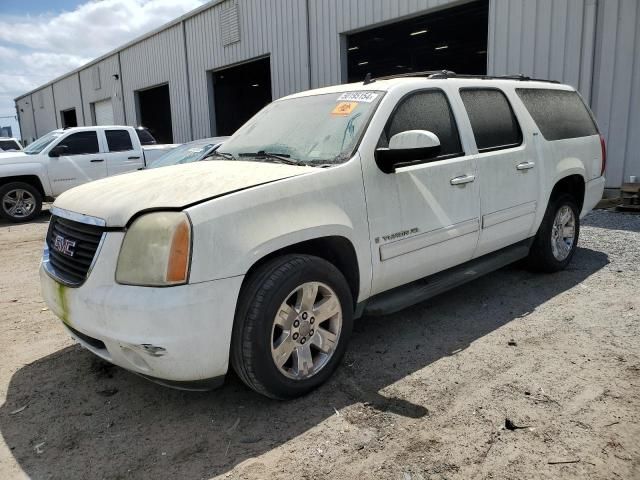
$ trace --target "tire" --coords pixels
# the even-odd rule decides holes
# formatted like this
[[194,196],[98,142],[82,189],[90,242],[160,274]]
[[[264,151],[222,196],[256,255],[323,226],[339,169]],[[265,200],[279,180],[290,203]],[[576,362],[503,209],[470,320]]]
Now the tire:
[[[320,258],[308,255],[293,254],[280,257],[268,262],[256,270],[247,280],[241,291],[235,316],[231,347],[231,362],[234,369],[245,384],[257,392],[274,399],[284,400],[304,395],[324,383],[338,366],[346,350],[353,324],[353,303],[350,288],[341,272],[332,264]],[[335,311],[339,312],[325,320],[320,319]],[[311,297],[315,308],[307,308]],[[309,358],[303,354],[307,351],[311,352]],[[317,285],[317,292],[313,294],[313,287]],[[282,365],[276,364],[276,357]]]
[[14,223],[31,221],[40,214],[42,207],[42,195],[37,189],[28,183],[20,182],[11,182],[0,187],[0,217]]
[[[550,273],[562,270],[569,264],[575,252],[579,237],[580,223],[578,206],[573,196],[566,194],[560,194],[549,202],[548,206],[527,259],[527,265],[531,270]],[[571,213],[573,225],[573,236],[569,246],[563,235],[562,243],[557,238],[556,233],[563,233],[553,226],[561,213]],[[566,244],[566,247],[558,247],[558,243]],[[565,228],[564,232],[569,232]]]

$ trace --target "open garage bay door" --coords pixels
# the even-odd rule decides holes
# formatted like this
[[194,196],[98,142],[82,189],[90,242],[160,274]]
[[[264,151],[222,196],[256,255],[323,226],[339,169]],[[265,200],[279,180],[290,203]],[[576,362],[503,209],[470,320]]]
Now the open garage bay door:
[[107,99],[105,100],[96,102],[93,104],[94,108],[94,121],[95,125],[114,125],[114,119],[113,108],[111,99]]
[[444,69],[466,74],[486,74],[487,63],[488,11],[489,4],[488,0],[480,0],[391,24],[352,34],[347,37],[348,82],[361,81],[368,72],[374,77],[414,72]]
[[236,66],[212,72],[212,80],[214,104],[215,118],[212,122],[212,130],[217,135],[231,135],[243,124],[257,112],[272,100],[271,89],[270,61],[268,57]]
[[169,85],[165,84],[159,86],[137,91],[136,94],[137,118],[139,119],[139,126],[143,126],[147,128],[159,143],[173,143],[173,135],[170,96]]

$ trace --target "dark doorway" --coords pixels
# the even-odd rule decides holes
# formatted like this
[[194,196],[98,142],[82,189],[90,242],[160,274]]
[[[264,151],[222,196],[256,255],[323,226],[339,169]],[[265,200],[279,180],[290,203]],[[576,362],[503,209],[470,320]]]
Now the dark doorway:
[[147,128],[156,139],[158,143],[173,143],[173,136],[170,97],[168,83],[155,87],[136,92],[136,104],[138,111],[139,126],[143,126]]
[[486,74],[487,65],[488,9],[489,0],[481,0],[376,28],[352,34],[347,37],[348,82],[361,81],[368,72],[374,77],[404,73],[444,69],[466,74]]
[[215,121],[212,121],[212,131],[217,135],[230,135],[242,125],[258,111],[272,101],[271,87],[270,58],[265,58],[217,71],[212,72],[212,81],[215,116]]
[[78,127],[76,112],[75,108],[71,108],[60,112],[61,114],[62,127],[64,128],[73,127]]

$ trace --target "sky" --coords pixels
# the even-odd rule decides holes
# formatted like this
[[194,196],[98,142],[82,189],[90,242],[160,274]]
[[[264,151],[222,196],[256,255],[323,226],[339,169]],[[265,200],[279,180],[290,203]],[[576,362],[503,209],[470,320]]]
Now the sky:
[[78,67],[99,56],[201,5],[206,0],[0,0],[0,126],[12,125],[14,136],[19,136],[18,125],[14,118],[15,110],[14,98],[63,74]]

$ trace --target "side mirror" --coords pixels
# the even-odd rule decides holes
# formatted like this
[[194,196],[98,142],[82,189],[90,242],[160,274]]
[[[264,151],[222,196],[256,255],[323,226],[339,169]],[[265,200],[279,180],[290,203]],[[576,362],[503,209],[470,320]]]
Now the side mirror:
[[429,131],[423,130],[411,130],[396,134],[389,140],[389,148],[378,148],[375,152],[375,159],[377,164],[381,171],[388,174],[395,173],[396,167],[405,164],[409,164],[434,158],[440,154],[440,142],[437,135]]
[[65,155],[68,150],[68,146],[64,145],[55,145],[57,146],[53,147],[49,153],[50,158],[51,157],[59,157]]

